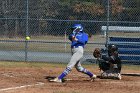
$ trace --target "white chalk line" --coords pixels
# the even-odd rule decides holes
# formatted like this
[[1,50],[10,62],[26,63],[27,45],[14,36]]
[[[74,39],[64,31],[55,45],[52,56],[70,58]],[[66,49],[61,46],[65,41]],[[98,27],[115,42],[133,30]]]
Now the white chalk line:
[[12,87],[8,88],[0,89],[0,92],[5,91],[14,90],[23,88],[35,86],[40,86],[45,84],[41,82],[37,82],[39,83],[28,85],[21,85],[23,86]]

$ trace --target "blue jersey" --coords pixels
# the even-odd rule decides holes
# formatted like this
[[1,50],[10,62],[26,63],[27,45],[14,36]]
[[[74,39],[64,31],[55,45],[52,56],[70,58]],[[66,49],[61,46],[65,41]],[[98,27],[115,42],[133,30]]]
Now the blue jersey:
[[[73,47],[71,48],[80,46],[84,47],[88,41],[88,36],[85,32],[81,31],[76,34],[76,37],[74,33],[70,34],[69,39],[71,42],[71,47]],[[77,41],[73,41],[72,38],[74,36],[78,39]]]

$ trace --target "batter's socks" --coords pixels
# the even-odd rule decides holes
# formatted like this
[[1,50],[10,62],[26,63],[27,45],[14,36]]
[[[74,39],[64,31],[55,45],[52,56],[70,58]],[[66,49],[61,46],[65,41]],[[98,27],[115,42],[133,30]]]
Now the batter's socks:
[[88,71],[84,74],[86,74],[91,77],[94,75],[90,72]]
[[60,75],[58,78],[59,79],[63,79],[71,70],[71,69],[67,67]]
[[82,72],[86,74],[91,77],[94,75],[89,71],[84,68]]

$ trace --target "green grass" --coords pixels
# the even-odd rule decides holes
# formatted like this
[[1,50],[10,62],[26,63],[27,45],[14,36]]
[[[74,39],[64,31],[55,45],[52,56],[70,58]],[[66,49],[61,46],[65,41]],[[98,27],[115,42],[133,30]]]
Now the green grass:
[[[65,68],[67,65],[67,63],[63,63],[57,62],[59,63],[44,62],[22,62],[8,61],[0,61],[0,67],[9,68],[13,68],[17,67],[18,68],[19,67],[21,68],[24,67],[22,68],[27,67],[31,68],[29,67],[36,68],[40,68],[49,67],[52,68],[50,67],[55,68],[60,68],[58,67],[63,68]],[[96,68],[99,67],[95,64],[82,64],[84,67],[88,68],[88,67],[92,68]]]
[[122,68],[124,69],[131,70],[135,70],[140,71],[140,65],[123,65]]
[[36,68],[47,67],[64,67],[67,65],[65,64],[64,64],[60,63],[62,64],[58,63],[44,62],[21,62],[7,61],[0,61],[0,67],[6,67],[4,68],[8,67],[6,68],[10,67],[8,68],[21,67],[36,67],[34,68],[38,67]]
[[[70,49],[70,45],[71,44],[59,43],[49,43],[33,42],[29,42],[28,45],[28,50],[31,51],[49,52],[68,52],[72,51]],[[0,42],[0,50],[18,51],[25,50],[25,42]],[[31,39],[32,41],[36,40],[51,41],[49,42],[58,41],[65,42],[65,37],[63,36],[32,36]],[[105,42],[105,38],[101,38],[101,36],[97,35],[92,36],[94,37],[89,38],[89,42],[91,43],[92,42],[96,42],[100,43],[101,42]],[[85,49],[85,51],[89,52],[93,51],[93,47],[97,46],[92,44],[88,44]],[[0,40],[16,40],[16,41],[20,40],[24,40],[24,38],[8,38],[4,37],[6,38],[0,38]],[[66,42],[69,43],[67,42],[71,43],[70,42],[68,39],[68,35],[66,38]]]
[[[57,62],[59,63],[44,62],[22,62],[8,61],[0,61],[0,67],[8,68],[21,67],[19,68],[26,67],[38,68],[49,67],[53,67],[51,68],[58,67],[64,67],[62,68],[66,67],[67,63],[61,63]],[[140,71],[140,65],[122,65],[122,69],[135,70]],[[98,65],[96,64],[82,64],[84,67],[89,68],[87,67],[94,68],[96,68],[94,69],[98,68]]]

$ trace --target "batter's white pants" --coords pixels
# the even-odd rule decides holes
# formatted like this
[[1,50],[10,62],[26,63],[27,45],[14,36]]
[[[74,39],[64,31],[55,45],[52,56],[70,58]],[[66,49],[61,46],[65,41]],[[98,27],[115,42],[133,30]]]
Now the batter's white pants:
[[67,66],[67,67],[71,69],[75,66],[77,67],[81,67],[80,59],[83,57],[84,50],[82,46],[80,46],[76,48],[72,48],[72,56],[70,61]]

